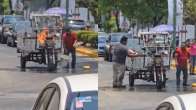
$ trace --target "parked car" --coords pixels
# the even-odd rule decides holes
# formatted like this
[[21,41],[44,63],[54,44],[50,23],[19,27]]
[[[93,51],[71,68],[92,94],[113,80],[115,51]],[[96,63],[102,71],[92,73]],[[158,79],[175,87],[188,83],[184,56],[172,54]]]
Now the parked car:
[[79,20],[71,19],[69,20],[68,21],[68,27],[72,29],[73,30],[82,30],[86,28],[87,26],[87,25],[84,20]]
[[108,39],[108,34],[104,32],[98,32],[98,56],[104,56],[105,48],[106,43],[106,39]]
[[15,23],[12,30],[8,30],[10,31],[6,32],[10,34],[7,34],[6,39],[7,37],[7,45],[13,47],[17,45],[17,37],[20,37],[21,35],[21,33],[27,32],[28,33],[32,33],[32,31],[31,22],[29,21],[19,21]]
[[3,29],[2,21],[3,15],[0,15],[0,37],[1,39],[2,27]]
[[169,97],[162,101],[158,107],[157,106],[156,110],[195,110],[196,108],[196,104],[192,101],[196,99],[196,93],[190,93],[192,94],[178,95]]
[[77,75],[62,77],[55,79],[49,83],[48,84],[42,91],[38,97],[34,105],[32,110],[98,110],[98,74],[86,74],[82,75]]
[[2,43],[7,43],[7,35],[6,34],[10,35],[8,34],[10,34],[8,31],[12,30],[15,23],[19,21],[24,21],[25,20],[23,16],[17,16],[9,15],[5,15],[2,19],[2,23],[3,27],[2,25],[2,31],[0,33],[1,33],[0,40]]
[[110,33],[108,38],[107,41],[105,48],[104,60],[108,61],[112,61],[112,55],[111,51],[112,47],[113,46],[119,43],[120,43],[120,39],[124,36],[127,36],[125,37],[129,38],[131,37],[127,34],[129,33],[124,33],[120,32],[122,33],[118,32],[120,33]]

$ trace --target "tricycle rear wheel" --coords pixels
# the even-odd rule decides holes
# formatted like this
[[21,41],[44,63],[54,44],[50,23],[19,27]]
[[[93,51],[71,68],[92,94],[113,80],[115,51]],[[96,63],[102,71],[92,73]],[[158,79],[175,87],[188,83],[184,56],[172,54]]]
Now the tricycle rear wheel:
[[23,70],[26,68],[26,58],[22,56],[21,55],[20,62],[22,71]]
[[57,59],[58,54],[56,52],[52,51],[49,52],[48,50],[47,55],[47,59],[48,63],[47,61],[48,68],[47,66],[49,72],[50,71],[55,71],[57,68],[57,61],[58,57]]
[[134,75],[130,73],[129,74],[129,87],[133,87],[134,85]]

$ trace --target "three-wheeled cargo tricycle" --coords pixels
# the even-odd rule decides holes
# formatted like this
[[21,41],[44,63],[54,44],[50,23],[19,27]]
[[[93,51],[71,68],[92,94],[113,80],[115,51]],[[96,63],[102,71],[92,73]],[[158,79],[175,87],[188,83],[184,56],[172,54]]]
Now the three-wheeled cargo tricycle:
[[21,55],[20,58],[21,68],[23,71],[26,67],[26,63],[29,61],[38,62],[36,63],[42,64],[46,64],[49,71],[52,71],[57,69],[58,55],[61,51],[62,45],[62,28],[58,26],[58,22],[62,19],[61,16],[53,14],[31,14],[31,18],[30,16],[31,21],[31,25],[32,27],[30,31],[28,28],[28,32],[25,28],[23,32],[21,32],[19,37],[17,37],[17,51],[22,54]]
[[127,66],[127,70],[129,73],[129,85],[130,87],[134,86],[134,83],[135,79],[141,79],[149,82],[153,82],[156,83],[156,88],[160,90],[161,89],[165,87],[166,81],[167,80],[166,75],[166,70],[168,69],[170,61],[170,46],[171,42],[170,38],[169,33],[163,33],[144,32],[140,33],[140,42],[143,46],[142,50],[143,52],[136,55],[127,59],[129,59],[129,62]]

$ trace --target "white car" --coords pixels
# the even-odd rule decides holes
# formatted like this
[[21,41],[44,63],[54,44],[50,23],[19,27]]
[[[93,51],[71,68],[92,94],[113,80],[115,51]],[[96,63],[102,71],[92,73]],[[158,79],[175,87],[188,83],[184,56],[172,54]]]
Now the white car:
[[167,98],[163,101],[161,103],[157,108],[156,110],[196,110],[196,103],[194,101],[196,98],[196,93],[191,93],[193,94],[188,94],[182,95],[172,96],[168,98]]
[[86,74],[82,75],[77,75],[62,77],[52,80],[54,81],[49,82],[47,86],[43,89],[36,101],[33,107],[33,110],[98,110],[98,75],[96,74]]

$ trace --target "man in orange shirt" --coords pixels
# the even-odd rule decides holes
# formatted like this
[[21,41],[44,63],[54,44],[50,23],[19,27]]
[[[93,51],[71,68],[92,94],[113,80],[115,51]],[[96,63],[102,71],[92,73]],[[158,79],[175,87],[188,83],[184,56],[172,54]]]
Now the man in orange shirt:
[[43,28],[43,30],[38,34],[37,39],[40,45],[43,46],[45,45],[45,42],[48,35],[48,28]]

